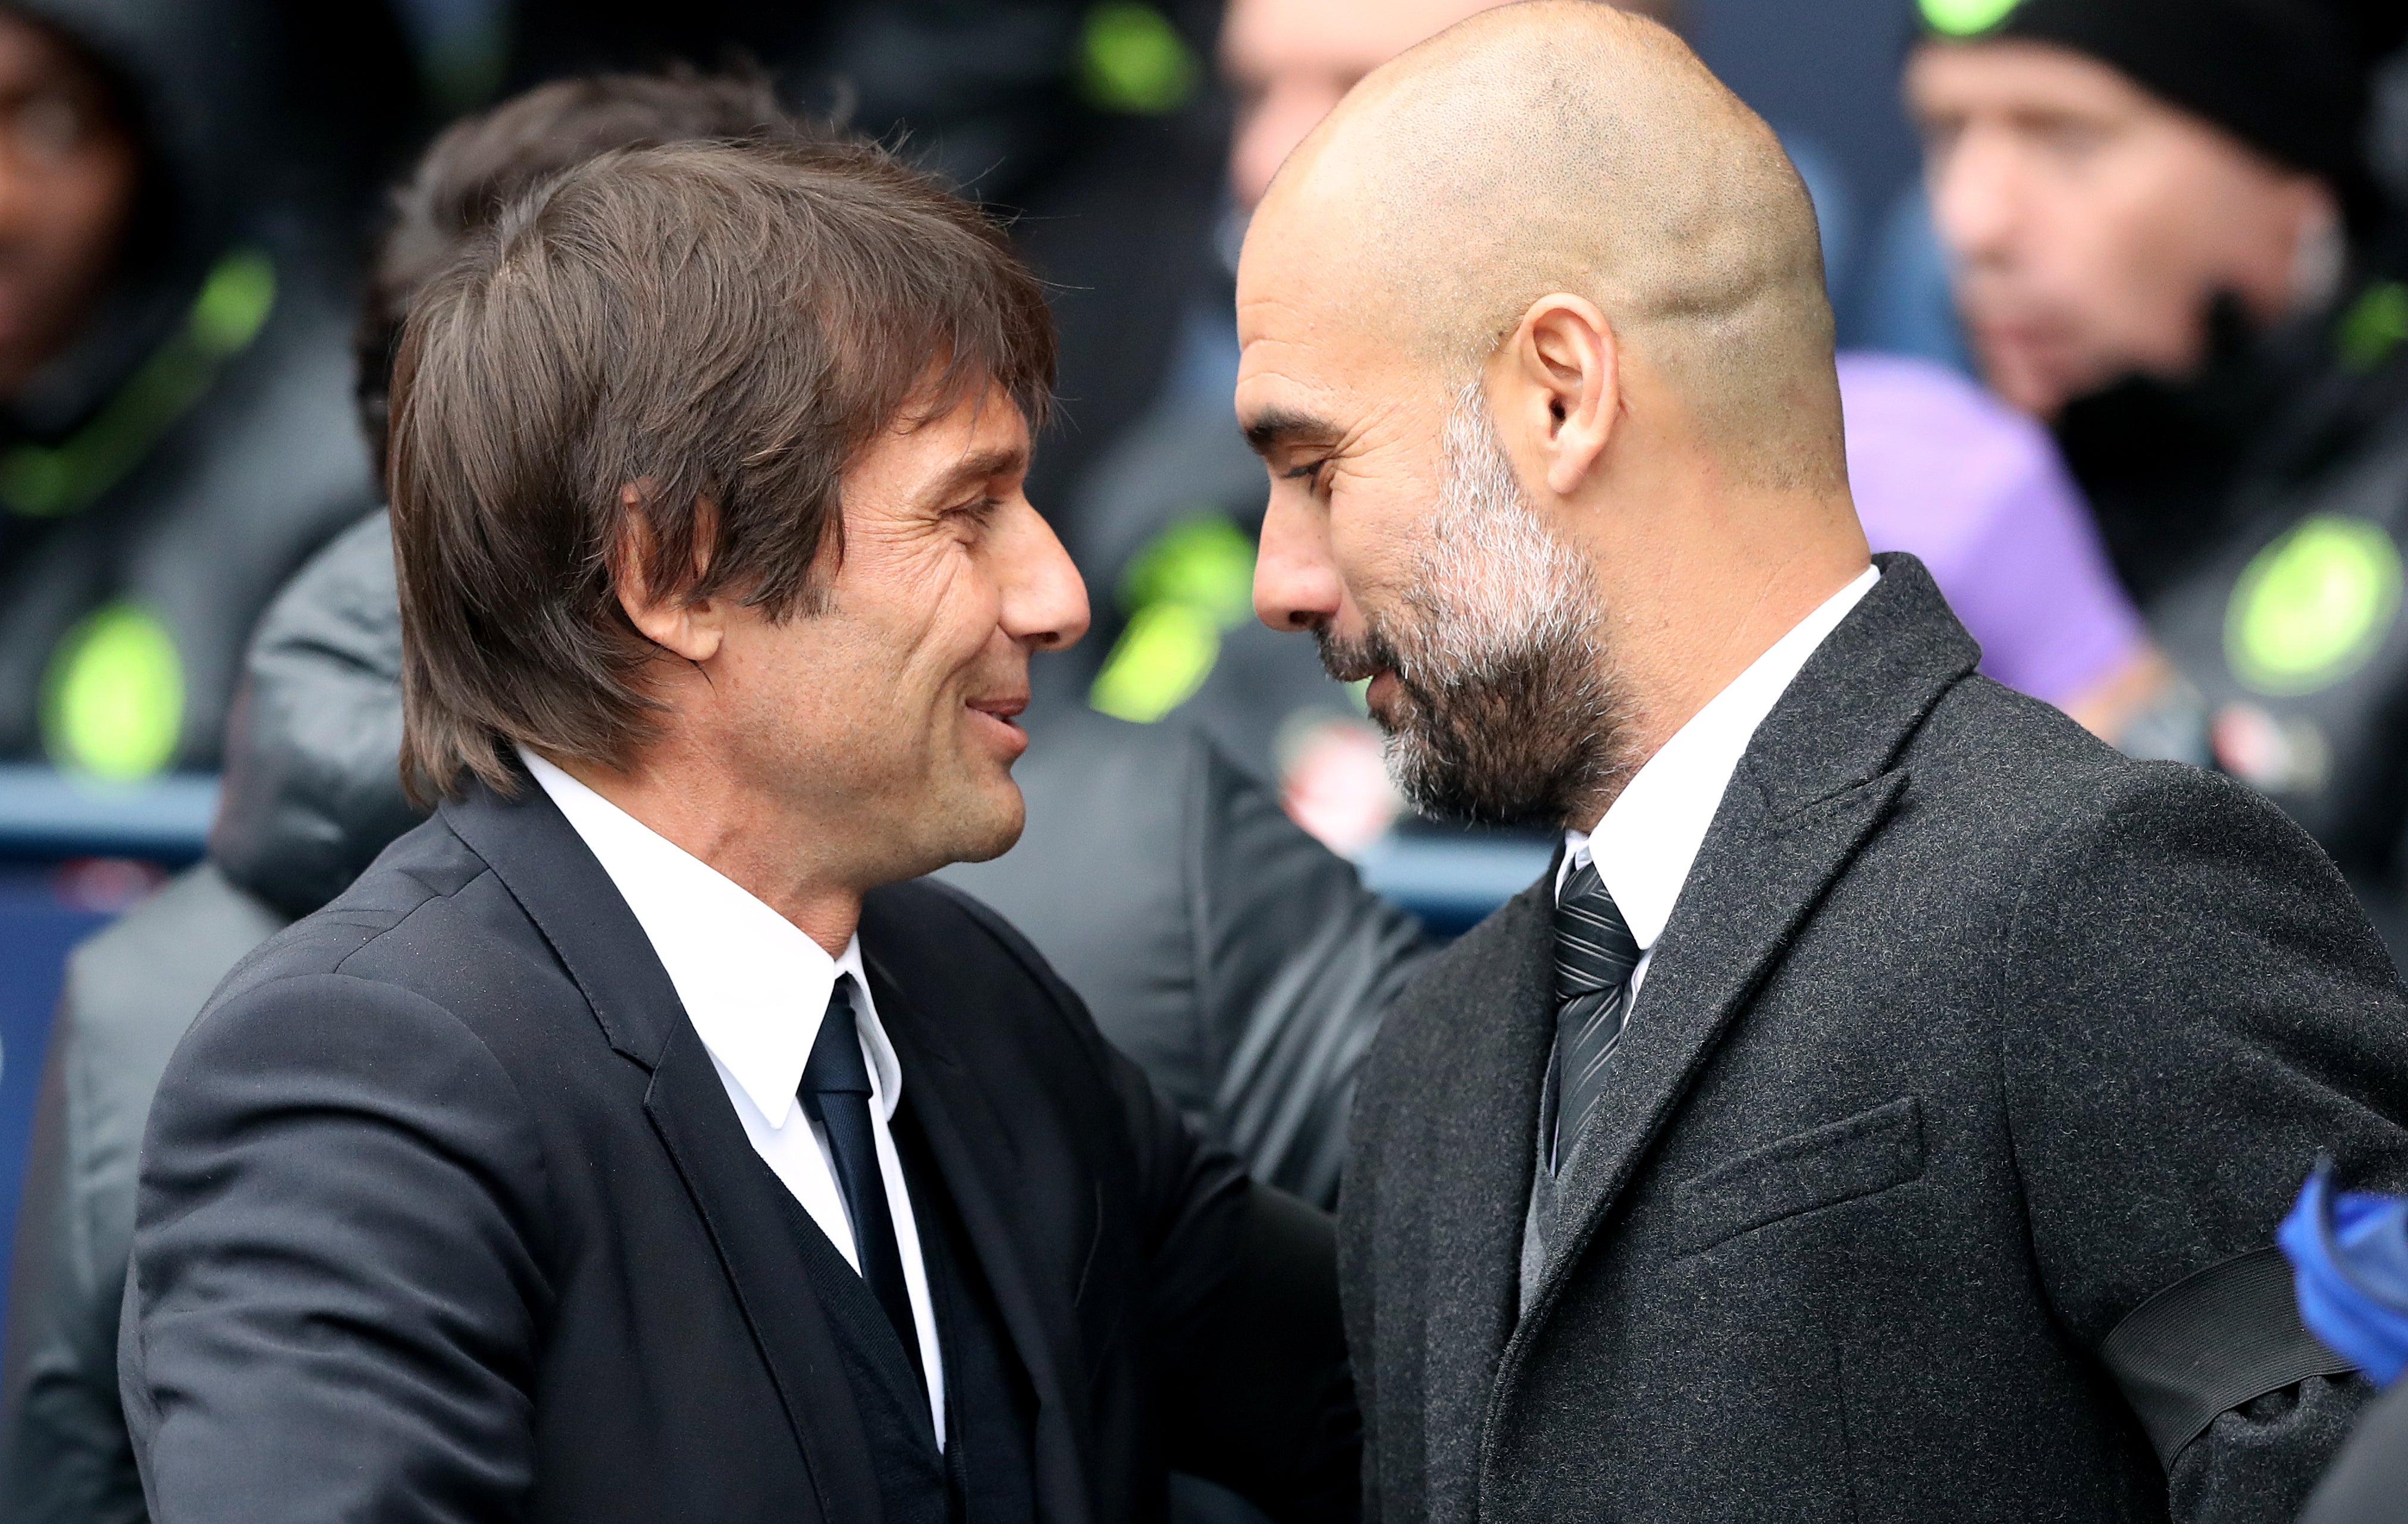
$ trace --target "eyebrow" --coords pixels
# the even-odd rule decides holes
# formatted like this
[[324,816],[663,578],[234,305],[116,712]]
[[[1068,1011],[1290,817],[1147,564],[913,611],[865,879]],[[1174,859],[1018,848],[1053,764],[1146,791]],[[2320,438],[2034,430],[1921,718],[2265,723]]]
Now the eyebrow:
[[1257,454],[1268,457],[1277,449],[1300,445],[1335,444],[1341,436],[1341,430],[1328,420],[1297,410],[1273,406],[1257,412],[1244,426],[1245,440]]
[[927,491],[930,497],[947,497],[974,483],[1023,470],[1029,462],[1028,451],[1018,447],[999,446],[970,453],[960,459]]

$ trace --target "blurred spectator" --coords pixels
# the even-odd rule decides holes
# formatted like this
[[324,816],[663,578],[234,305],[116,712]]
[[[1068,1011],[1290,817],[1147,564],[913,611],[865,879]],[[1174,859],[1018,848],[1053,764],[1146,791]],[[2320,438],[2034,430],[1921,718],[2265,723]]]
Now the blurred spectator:
[[1986,378],[2010,403],[2053,424],[2077,479],[2093,497],[2113,561],[2182,680],[2124,738],[2138,749],[2220,767],[2266,792],[2306,826],[2350,876],[2396,946],[2401,945],[2402,851],[2408,828],[2408,626],[2401,620],[2401,533],[2408,528],[2408,290],[2385,235],[2391,216],[2366,151],[2372,78],[2408,28],[2408,7],[2374,0],[1921,0],[1926,35],[1909,64],[1907,93],[1926,133],[1935,222],[1950,251],[1971,339]]
[[[1089,699],[1101,712],[1141,722],[1173,713],[1204,726],[1235,755],[1279,782],[1292,813],[1341,851],[1359,850],[1385,829],[1400,809],[1380,769],[1378,740],[1345,692],[1326,681],[1310,648],[1265,631],[1251,616],[1251,564],[1267,489],[1260,467],[1229,423],[1236,344],[1226,309],[1196,323],[1194,375],[1176,371],[1151,413],[1097,466],[1070,518],[1068,541],[1096,592]],[[1923,559],[1985,652],[1985,670],[2111,733],[2156,689],[2159,669],[2130,603],[2110,574],[2086,508],[2045,435],[1937,365],[1849,354],[1840,364],[1856,502],[1875,550],[1909,550]],[[1240,108],[1228,170],[1235,215],[1242,219],[1290,151],[1356,79],[1398,51],[1495,0],[1421,0],[1406,5],[1299,0],[1232,0],[1220,56]],[[1679,6],[1638,7],[1677,23]]]
[[215,764],[243,641],[272,592],[313,548],[371,501],[361,453],[342,403],[348,312],[325,242],[278,198],[285,188],[271,15],[241,0],[15,0],[0,7],[0,757],[46,757],[76,772],[114,780]]
[[2163,664],[2149,652],[2139,616],[2114,579],[2085,503],[2043,429],[2001,405],[1960,375],[1925,359],[1843,352],[1838,361],[1852,492],[1870,543],[1877,550],[1908,549],[1923,560],[1983,649],[1982,671],[2005,684],[2055,704],[2103,736],[2114,734],[2159,683]]
[[340,891],[390,841],[417,821],[399,793],[399,632],[390,547],[380,514],[331,544],[268,611],[250,654],[248,693],[230,739],[228,786],[208,858],[77,949],[71,958],[44,1072],[10,1279],[6,1361],[0,1367],[0,1516],[18,1524],[120,1524],[147,1517],[117,1391],[118,1315],[134,1218],[136,1164],[150,1098],[171,1053],[221,978],[261,941]]
[[[141,1518],[142,1500],[116,1395],[115,1344],[142,1123],[165,1060],[220,977],[267,935],[337,896],[385,844],[415,822],[398,778],[400,634],[389,530],[380,511],[342,535],[293,580],[260,625],[228,740],[225,792],[208,858],[75,953],[46,1070],[11,1289],[7,1362],[0,1370],[0,1517],[25,1524]],[[1101,1026],[1202,1129],[1238,1148],[1259,1176],[1328,1205],[1334,1199],[1354,1072],[1388,1002],[1428,949],[1423,931],[1286,820],[1262,789],[1185,726],[1135,727],[1095,715],[1066,714],[1044,726],[1016,769],[1029,804],[1029,827],[1012,853],[949,874],[1010,915],[1089,1003]],[[437,141],[398,199],[361,323],[360,425],[380,441],[392,345],[416,290],[509,202],[554,172],[609,148],[704,137],[810,137],[824,130],[787,113],[762,81],[681,74],[557,81],[459,125]],[[1245,1518],[1232,1496],[1181,1478],[1182,1518]]]

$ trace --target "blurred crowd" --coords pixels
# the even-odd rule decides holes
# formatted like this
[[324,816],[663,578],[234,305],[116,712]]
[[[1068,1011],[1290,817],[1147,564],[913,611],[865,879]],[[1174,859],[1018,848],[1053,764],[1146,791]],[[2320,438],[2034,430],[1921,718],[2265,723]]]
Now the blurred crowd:
[[[1266,481],[1230,419],[1238,235],[1284,155],[1365,72],[1482,5],[1469,0],[904,0],[772,6],[749,0],[402,0],[342,8],[280,0],[0,0],[0,757],[115,783],[222,769],[226,789],[208,859],[78,953],[53,1051],[9,1301],[7,1517],[139,1517],[115,1412],[113,1338],[140,1114],[168,1051],[226,967],[280,925],[324,903],[414,818],[394,777],[401,655],[380,487],[384,392],[411,294],[515,195],[587,155],[640,143],[850,127],[894,143],[996,208],[1049,285],[1061,335],[1060,409],[1029,485],[1089,581],[1094,633],[1037,672],[1026,841],[1000,861],[951,870],[1026,930],[1169,1094],[1267,1177],[1326,1203],[1337,1191],[1350,1081],[1386,1003],[1432,942],[1429,931],[1365,890],[1343,861],[1393,832],[1413,833],[1357,697],[1253,618],[1250,589]],[[1854,339],[1839,359],[1852,484],[1870,541],[1924,561],[2003,683],[2057,705],[2126,751],[2223,769],[2276,799],[2332,854],[2397,951],[2408,937],[2408,14],[2379,0],[2269,0],[2262,49],[2222,54],[2115,0],[1925,0],[1895,16],[1898,81],[1926,155],[1908,209],[1850,271]],[[1641,7],[1678,29],[1696,21],[1678,0]]]

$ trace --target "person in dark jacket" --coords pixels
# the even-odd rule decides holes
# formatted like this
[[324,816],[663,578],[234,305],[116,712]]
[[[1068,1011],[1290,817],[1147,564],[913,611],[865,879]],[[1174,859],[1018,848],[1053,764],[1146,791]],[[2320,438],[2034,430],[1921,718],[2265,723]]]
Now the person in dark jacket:
[[1991,385],[2014,406],[2051,423],[2078,480],[2093,499],[2113,560],[2179,678],[2124,739],[2140,750],[2219,768],[2272,798],[2335,857],[2396,949],[2408,945],[2408,619],[2401,618],[2402,541],[2408,535],[2408,291],[2399,261],[2401,209],[2375,175],[2367,151],[2372,80],[2408,32],[2408,8],[2377,0],[2024,0],[2019,6],[1928,0],[1906,90],[1926,136],[1933,208],[1974,352]]
[[[1071,660],[1091,669],[1086,700],[1104,712],[1140,722],[1173,714],[1203,727],[1243,762],[1281,783],[1291,811],[1344,851],[1365,845],[1398,811],[1358,709],[1300,643],[1283,641],[1253,620],[1247,588],[1267,496],[1258,463],[1227,424],[1227,385],[1238,357],[1226,282],[1209,317],[1199,300],[1185,352],[1147,415],[1110,447],[1083,482],[1065,538],[1096,594],[1096,631]],[[2112,740],[2154,694],[2163,669],[2107,563],[2086,505],[2070,482],[2044,431],[1952,371],[1902,356],[1842,352],[1838,372],[1848,429],[1853,494],[1873,548],[1909,551],[1923,560],[1983,648],[1985,674],[2057,705]],[[1233,227],[1252,211],[1281,162],[1355,80],[1417,41],[1497,4],[1497,0],[1232,0],[1220,44],[1221,69],[1239,108],[1227,177]],[[1678,31],[1685,7],[1622,0]]]
[[[1111,1038],[1137,1056],[1197,1126],[1240,1153],[1258,1177],[1326,1205],[1334,1203],[1351,1082],[1379,1016],[1430,947],[1417,922],[1363,888],[1354,870],[1290,824],[1266,788],[1195,727],[1130,725],[1068,706],[1042,706],[1028,717],[1048,740],[1019,765],[1032,822],[1021,846],[992,863],[954,865],[942,875],[983,898],[1030,936],[1089,1001]],[[359,359],[361,421],[380,457],[392,352],[416,289],[459,243],[517,194],[607,148],[713,137],[807,138],[825,129],[790,112],[760,79],[676,73],[599,77],[544,85],[445,134],[403,190],[371,283]]]
[[349,305],[327,237],[294,212],[280,166],[293,162],[275,118],[277,31],[257,0],[157,6],[127,0],[14,0],[0,8],[0,93],[7,96],[0,288],[0,758],[46,759],[79,773],[117,780],[215,766],[242,650],[260,611],[308,554],[372,503],[365,462],[343,407]]
[[[516,201],[416,298],[394,377],[391,482],[403,630],[403,779],[434,810],[330,906],[274,937],[220,987],[169,1062],[147,1123],[120,1349],[121,1388],[147,1498],[163,1517],[727,1518],[1161,1518],[1173,1461],[1226,1481],[1284,1519],[1352,1518],[1356,1452],[1326,1216],[1258,1183],[1189,1130],[1016,932],[958,892],[905,880],[1010,847],[1025,817],[1013,782],[1027,658],[1082,633],[1085,597],[1068,558],[1019,488],[1052,375],[1042,289],[986,217],[873,144],[749,141],[670,144],[595,156]],[[643,366],[599,339],[627,312],[644,315]]]
[[1597,1519],[2283,1520],[2295,1512],[2363,1403],[2366,1387],[2301,1328],[2272,1230],[2320,1149],[2353,1186],[2395,1190],[2408,1179],[2408,1003],[2383,946],[2328,859],[2293,822],[2229,779],[2120,755],[2059,712],[1975,674],[1979,652],[1913,555],[1870,553],[1852,501],[1812,207],[1771,132],[1665,30],[1595,4],[1538,0],[1471,19],[1370,76],[1287,162],[1249,231],[1240,270],[1238,415],[1268,464],[1271,493],[1254,592],[1266,624],[1316,640],[1335,674],[1365,681],[1400,780],[1423,807],[1458,816],[1541,821],[1564,833],[1554,869],[1434,960],[1384,1023],[1356,1099],[1341,1210],[1341,1288],[1367,1430],[1369,1509],[1387,1523]]
[[[0,1371],[0,1517],[34,1524],[140,1519],[143,1506],[116,1392],[116,1339],[140,1129],[165,1059],[223,973],[273,931],[331,899],[418,816],[399,788],[400,636],[389,528],[380,510],[340,536],[287,586],[260,625],[228,738],[224,790],[208,859],[78,950],[70,965],[48,1062],[10,1298],[8,1358]],[[1016,770],[1031,813],[1022,844],[996,861],[945,870],[1019,925],[1194,1124],[1240,1153],[1256,1177],[1331,1205],[1353,1079],[1383,1011],[1429,950],[1416,922],[1364,889],[1351,868],[1293,827],[1268,794],[1192,729],[1057,716]],[[523,188],[608,147],[800,130],[759,81],[683,74],[560,81],[452,129],[401,195],[362,327],[360,420],[380,453],[392,339],[417,285],[457,241]],[[1237,1501],[1181,1477],[1182,1517],[1226,1518]]]

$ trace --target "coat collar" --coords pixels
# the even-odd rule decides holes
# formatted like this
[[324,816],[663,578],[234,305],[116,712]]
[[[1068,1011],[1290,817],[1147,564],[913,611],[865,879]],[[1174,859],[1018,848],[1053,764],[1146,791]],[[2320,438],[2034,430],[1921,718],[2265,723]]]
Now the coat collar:
[[439,809],[445,823],[486,862],[544,936],[587,1001],[611,1047],[652,1072],[642,1108],[672,1159],[722,1261],[782,1402],[825,1519],[875,1518],[881,1506],[857,1410],[851,1402],[829,1400],[825,1373],[841,1369],[839,1352],[773,1192],[784,1187],[754,1153],[705,1048],[645,932],[603,867],[543,789],[522,773],[514,795],[505,795],[478,781]]
[[1730,1020],[1768,975],[1832,882],[1888,814],[1908,780],[1895,759],[1945,692],[1973,669],[1981,655],[1920,563],[1903,553],[1879,556],[1883,578],[1813,655],[1751,740],[1672,911],[1654,968],[1617,1055],[1615,1087],[1568,1166],[1559,1188],[1557,1231],[1531,1301],[1505,1349],[1495,1390],[1507,1390],[1573,1268],[1629,1183]]
[[1631,779],[1592,831],[1567,831],[1565,841],[1570,855],[1592,860],[1640,950],[1645,953],[1660,939],[1728,785],[1754,736],[1813,654],[1877,582],[1878,570],[1870,566],[1796,625],[1677,730]]
[[[1472,1459],[1498,1388],[1495,1378],[1516,1321],[1523,1229],[1533,1181],[1541,1094],[1554,1035],[1552,907],[1555,864],[1544,875],[1463,938],[1404,999],[1419,1009],[1415,1100],[1425,1143],[1412,1154],[1407,1177],[1366,1182],[1363,1189],[1376,1200],[1394,1191],[1419,1202],[1398,1211],[1425,1224],[1415,1254],[1427,1259],[1401,1272],[1418,1290],[1428,1354],[1421,1360],[1427,1517],[1474,1517]],[[1398,1042],[1403,1023],[1394,1016],[1381,1042]]]
[[473,778],[464,797],[442,803],[439,816],[490,868],[539,929],[587,1000],[612,1048],[649,1069],[657,1068],[673,1037],[693,1032],[676,990],[641,926],[598,860],[544,791],[521,771],[509,795]]
[[[440,808],[445,822],[487,863],[541,931],[589,1003],[611,1047],[653,1072],[644,1107],[704,1220],[773,1374],[828,1519],[878,1517],[876,1486],[854,1405],[827,1401],[822,1373],[839,1368],[826,1313],[808,1291],[782,1217],[762,1189],[782,1188],[752,1152],[705,1048],[641,927],[596,858],[541,788],[523,777],[514,797],[480,784]],[[1040,1502],[1055,1524],[1086,1524],[1089,1467],[1064,1373],[1078,1348],[1071,1308],[1039,1296],[1016,1237],[1008,1183],[1014,1166],[1011,1135],[987,1094],[881,949],[910,928],[890,925],[878,894],[865,903],[861,941],[872,997],[913,1095],[912,1109],[1039,1400],[1036,1458]]]
[[785,1127],[796,1104],[797,1089],[838,979],[849,975],[857,985],[853,1005],[873,1083],[873,1103],[891,1120],[901,1097],[899,1068],[879,1019],[855,935],[836,957],[766,903],[544,758],[521,748],[521,761],[601,865],[648,938],[706,1047],[773,1127]]

